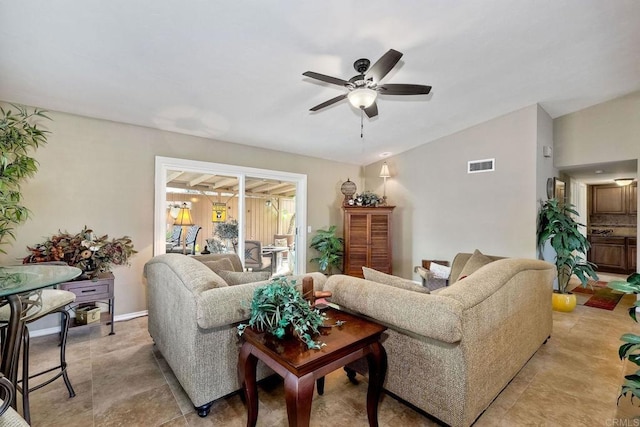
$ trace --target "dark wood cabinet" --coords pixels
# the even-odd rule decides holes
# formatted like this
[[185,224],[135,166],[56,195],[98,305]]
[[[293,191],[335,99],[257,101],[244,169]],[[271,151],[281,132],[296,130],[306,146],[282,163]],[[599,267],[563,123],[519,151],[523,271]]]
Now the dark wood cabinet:
[[627,255],[628,259],[627,266],[628,270],[626,271],[629,273],[633,273],[637,271],[637,238],[627,238]]
[[588,254],[588,260],[594,263],[598,266],[597,271],[602,272],[628,274],[636,272],[637,266],[637,239],[632,237],[620,237],[610,236],[606,237],[590,236],[589,240],[591,244],[591,248]]
[[598,271],[616,273],[626,273],[627,269],[627,250],[625,237],[592,237],[590,238],[591,244],[590,254],[587,258],[598,266]]
[[626,186],[618,186],[616,183],[611,185],[596,185],[591,187],[592,191],[592,197],[591,212],[594,214],[626,214],[628,206],[627,207]]
[[628,186],[628,213],[631,214],[637,214],[637,182],[635,182]]
[[363,278],[362,266],[365,266],[388,274],[392,274],[392,261],[391,230],[393,205],[386,207],[344,207],[344,239],[345,243],[344,260],[344,274]]
[[616,184],[598,185],[591,186],[591,214],[637,214],[637,181],[627,186],[620,186]]

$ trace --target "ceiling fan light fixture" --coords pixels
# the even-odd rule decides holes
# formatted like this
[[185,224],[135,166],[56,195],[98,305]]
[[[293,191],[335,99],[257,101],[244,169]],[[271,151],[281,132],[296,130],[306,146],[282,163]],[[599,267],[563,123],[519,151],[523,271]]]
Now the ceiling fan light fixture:
[[355,107],[359,109],[364,109],[370,107],[375,101],[377,97],[377,91],[366,87],[362,87],[351,90],[348,95],[348,99],[351,104]]

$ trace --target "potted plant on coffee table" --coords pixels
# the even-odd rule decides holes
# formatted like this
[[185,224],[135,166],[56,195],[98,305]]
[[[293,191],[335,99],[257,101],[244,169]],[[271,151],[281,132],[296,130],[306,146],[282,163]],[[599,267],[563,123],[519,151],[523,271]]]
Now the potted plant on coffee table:
[[254,328],[259,331],[268,333],[277,339],[282,339],[291,334],[306,344],[309,349],[320,349],[324,344],[313,339],[313,335],[317,335],[324,318],[319,310],[313,308],[296,287],[296,280],[288,281],[286,277],[276,277],[270,283],[256,289],[250,304],[250,318],[248,324],[240,324],[237,328],[240,336],[247,326]]
[[555,263],[558,276],[558,288],[553,295],[553,308],[558,311],[572,312],[576,305],[576,297],[568,289],[570,279],[574,274],[580,281],[582,286],[586,287],[589,279],[598,280],[595,270],[598,266],[586,260],[586,254],[590,247],[589,241],[579,230],[580,223],[576,222],[571,215],[579,215],[570,203],[562,203],[556,199],[550,199],[542,203],[538,216],[537,243],[541,251],[547,240],[556,252]]

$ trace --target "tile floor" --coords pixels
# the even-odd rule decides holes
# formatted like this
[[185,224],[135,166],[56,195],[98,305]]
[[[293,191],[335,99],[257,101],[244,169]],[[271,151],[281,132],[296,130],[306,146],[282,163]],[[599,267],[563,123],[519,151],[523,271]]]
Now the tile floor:
[[[32,426],[243,426],[246,422],[245,408],[238,395],[216,401],[208,418],[199,418],[161,355],[156,351],[146,329],[147,319],[143,317],[116,324],[116,335],[109,337],[107,327],[98,325],[80,330],[71,330],[67,351],[70,377],[77,393],[76,397],[69,399],[61,380],[32,394]],[[554,313],[554,329],[552,337],[534,356],[477,421],[475,426],[515,426],[526,425],[549,426],[569,425],[592,426],[640,426],[640,406],[631,406],[627,400],[616,407],[616,401],[624,373],[630,373],[634,365],[621,362],[617,356],[620,334],[631,331],[640,334],[640,327],[627,316],[627,308],[633,304],[634,296],[625,296],[613,312],[579,305],[573,313]],[[365,406],[366,384],[363,380],[358,386],[349,383],[342,371],[337,371],[327,377],[325,395],[314,397],[311,425],[316,426],[367,426]],[[259,392],[260,402],[258,426],[287,426],[282,382],[277,379],[261,386]],[[438,425],[430,419],[388,396],[383,396],[378,417],[381,426],[427,426]],[[56,336],[46,336],[32,339],[32,373],[48,359],[57,358]]]

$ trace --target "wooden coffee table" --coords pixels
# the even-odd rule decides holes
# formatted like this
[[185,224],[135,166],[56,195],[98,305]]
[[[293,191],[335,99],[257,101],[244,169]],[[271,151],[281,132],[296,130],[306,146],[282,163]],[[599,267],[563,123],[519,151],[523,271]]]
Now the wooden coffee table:
[[319,381],[319,391],[321,395],[324,376],[335,370],[363,357],[367,358],[369,369],[369,381],[367,397],[367,413],[370,426],[378,426],[377,409],[387,366],[386,353],[380,342],[381,334],[385,331],[386,327],[354,315],[330,308],[325,311],[327,319],[324,324],[335,325],[339,321],[345,324],[322,329],[322,335],[315,337],[327,345],[318,350],[310,350],[301,342],[293,337],[280,340],[246,327],[243,335],[244,341],[240,351],[238,370],[246,398],[248,410],[247,426],[252,427],[256,425],[258,413],[258,400],[256,382],[256,367],[258,358],[284,378],[285,394],[289,426],[309,426],[312,400],[315,382]]

